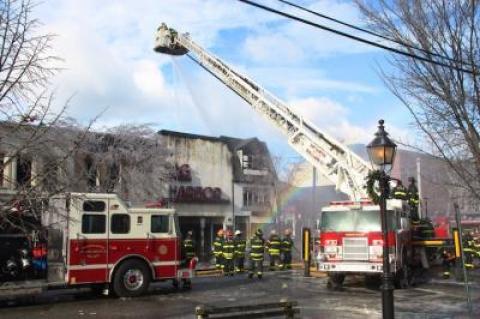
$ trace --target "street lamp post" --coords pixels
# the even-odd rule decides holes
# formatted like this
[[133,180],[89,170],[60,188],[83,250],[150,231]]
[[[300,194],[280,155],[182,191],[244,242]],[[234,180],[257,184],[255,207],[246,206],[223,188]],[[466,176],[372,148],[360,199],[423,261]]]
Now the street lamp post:
[[388,188],[388,183],[390,179],[385,170],[391,169],[395,157],[396,149],[396,144],[389,138],[387,133],[384,128],[384,121],[380,119],[378,129],[375,134],[375,138],[367,145],[367,149],[370,160],[375,166],[379,167],[380,175],[379,183],[380,191],[380,210],[383,240],[383,271],[381,291],[382,291],[382,313],[384,319],[394,319],[394,297],[393,293],[394,287],[392,274],[390,270],[389,250],[388,229],[388,220],[387,216],[386,203]]

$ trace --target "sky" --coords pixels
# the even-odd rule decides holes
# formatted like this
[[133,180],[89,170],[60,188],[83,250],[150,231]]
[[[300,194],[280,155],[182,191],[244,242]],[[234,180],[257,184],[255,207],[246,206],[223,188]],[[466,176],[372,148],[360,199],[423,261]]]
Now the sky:
[[[53,47],[54,52],[63,58],[63,70],[53,81],[58,106],[73,96],[67,113],[84,124],[101,114],[93,126],[98,130],[128,123],[139,124],[150,123],[156,130],[165,129],[214,136],[224,135],[242,138],[257,137],[266,142],[274,155],[294,159],[298,157],[277,129],[266,122],[241,99],[220,82],[184,56],[174,58],[153,52],[155,29],[163,22],[181,32],[189,32],[192,39],[233,67],[248,75],[323,130],[346,144],[367,143],[372,139],[379,118],[385,119],[387,129],[395,139],[408,140],[412,138],[410,126],[411,119],[407,111],[389,91],[379,76],[379,67],[387,68],[388,53],[254,8],[235,0],[82,0],[46,0],[38,5],[34,13],[43,23],[42,30],[56,35]],[[333,0],[296,0],[297,3],[353,24],[365,25],[353,2]],[[262,3],[332,26],[332,24],[315,17],[287,7],[274,0],[257,0]]]

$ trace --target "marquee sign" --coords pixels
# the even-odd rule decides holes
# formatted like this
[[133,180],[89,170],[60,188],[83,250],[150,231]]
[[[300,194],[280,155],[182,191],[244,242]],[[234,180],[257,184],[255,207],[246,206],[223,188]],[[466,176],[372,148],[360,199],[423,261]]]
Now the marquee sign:
[[173,202],[182,203],[228,203],[229,200],[222,198],[222,192],[221,188],[217,187],[186,186],[170,186],[170,198]]

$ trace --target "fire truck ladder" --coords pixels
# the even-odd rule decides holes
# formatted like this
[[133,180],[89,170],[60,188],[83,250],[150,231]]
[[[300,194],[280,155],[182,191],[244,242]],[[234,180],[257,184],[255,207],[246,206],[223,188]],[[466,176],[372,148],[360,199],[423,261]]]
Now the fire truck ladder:
[[365,179],[369,171],[369,166],[364,160],[341,143],[319,129],[315,125],[292,110],[289,106],[246,76],[236,71],[214,55],[204,49],[190,38],[189,34],[179,34],[174,29],[168,28],[166,24],[162,24],[157,31],[155,46],[156,52],[172,55],[181,55],[186,54],[206,70],[213,75],[242,98],[255,110],[287,136],[289,144],[303,157],[336,185],[336,189],[346,194],[353,200],[358,200],[368,197],[364,188]]

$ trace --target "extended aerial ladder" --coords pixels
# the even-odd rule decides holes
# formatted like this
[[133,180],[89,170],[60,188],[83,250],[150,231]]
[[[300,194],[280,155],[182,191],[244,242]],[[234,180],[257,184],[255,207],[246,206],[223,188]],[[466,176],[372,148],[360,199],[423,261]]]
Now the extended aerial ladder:
[[166,24],[162,24],[157,31],[155,46],[155,51],[171,55],[181,55],[186,54],[227,86],[242,98],[255,110],[286,135],[289,144],[303,157],[336,185],[336,189],[346,194],[353,200],[358,200],[368,197],[364,188],[366,177],[370,169],[366,161],[335,139],[319,129],[312,123],[294,111],[289,106],[246,76],[233,69],[216,56],[210,53],[192,40],[188,34],[179,34],[174,29],[168,28]]

